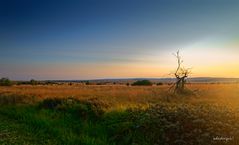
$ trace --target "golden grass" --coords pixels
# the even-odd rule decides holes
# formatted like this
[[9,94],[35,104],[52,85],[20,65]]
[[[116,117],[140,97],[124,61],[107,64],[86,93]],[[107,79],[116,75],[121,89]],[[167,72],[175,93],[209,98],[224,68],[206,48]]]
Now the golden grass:
[[[67,97],[73,97],[79,99],[83,99],[96,98],[100,100],[123,108],[128,105],[139,105],[151,103],[156,103],[159,101],[164,101],[166,96],[168,95],[168,85],[158,86],[153,86],[147,87],[116,85],[101,85],[103,86],[95,85],[77,85],[75,84],[71,86],[64,84],[62,85],[40,85],[36,86],[24,85],[8,87],[0,87],[0,95],[15,95],[34,96],[37,100],[41,100],[47,98],[58,97],[62,98]],[[235,105],[239,107],[239,84],[191,84],[187,85],[189,89],[196,91],[197,95],[192,97],[188,96],[187,97],[181,96],[182,99],[177,99],[177,100],[194,103],[205,103],[203,102],[212,103],[216,103],[231,106]]]

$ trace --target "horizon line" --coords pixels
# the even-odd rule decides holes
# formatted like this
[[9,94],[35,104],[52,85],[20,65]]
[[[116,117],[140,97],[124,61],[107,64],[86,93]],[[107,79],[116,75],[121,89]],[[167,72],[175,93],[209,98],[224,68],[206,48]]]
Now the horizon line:
[[[150,79],[148,80],[153,79],[176,79],[173,77],[126,77],[124,78],[98,78],[92,79],[94,78],[90,79],[36,79],[32,78],[27,80],[26,79],[20,80],[22,79],[11,79],[9,78],[9,79],[13,81],[30,81],[31,79],[39,81],[89,81],[106,80],[129,80],[146,79]],[[188,77],[188,79],[239,79],[239,77],[208,77],[205,76],[201,77]],[[9,77],[2,77],[3,78],[7,78]]]

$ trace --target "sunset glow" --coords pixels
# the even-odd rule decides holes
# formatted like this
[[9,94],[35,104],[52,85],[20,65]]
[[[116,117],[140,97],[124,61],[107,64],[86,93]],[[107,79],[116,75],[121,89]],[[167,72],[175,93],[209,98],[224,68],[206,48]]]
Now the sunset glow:
[[184,66],[192,68],[192,77],[239,77],[239,16],[238,2],[234,1],[230,2],[222,0],[218,1],[189,1],[185,0],[184,3],[177,1],[153,1],[150,2],[146,1],[105,1],[104,4],[99,1],[73,1],[69,3],[60,2],[56,1],[52,2],[42,1],[38,3],[25,1],[21,2],[15,1],[15,3],[3,2],[0,7],[1,11],[0,20],[0,47],[1,51],[0,56],[0,77],[7,77],[17,80],[27,80],[32,78],[39,79],[88,79],[111,78],[126,78],[137,77],[152,78],[170,77],[170,73],[175,70],[176,65],[176,60],[172,54],[179,50],[184,60]]

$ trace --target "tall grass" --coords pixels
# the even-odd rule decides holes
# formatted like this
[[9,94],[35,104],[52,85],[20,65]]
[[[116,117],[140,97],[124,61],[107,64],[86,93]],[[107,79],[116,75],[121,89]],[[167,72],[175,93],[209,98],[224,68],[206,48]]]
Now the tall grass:
[[[30,97],[28,98],[30,99],[34,96],[35,101],[41,101],[47,98],[61,98],[72,97],[78,99],[83,100],[91,98],[96,98],[113,106],[125,106],[133,104],[137,105],[140,104],[157,103],[165,100],[165,99],[168,94],[168,90],[169,86],[167,85],[146,87],[140,86],[128,86],[114,85],[110,86],[86,85],[71,85],[73,86],[65,85],[39,85],[35,86],[23,85],[18,86],[4,87],[0,86],[0,95],[6,96],[10,95]],[[206,102],[228,104],[232,105],[239,106],[239,84],[190,84],[186,87],[196,92],[197,92],[198,96],[188,96],[186,100],[198,102]],[[178,96],[171,96],[172,100]],[[179,98],[185,98],[185,96],[179,96]]]
[[[1,104],[0,111],[0,144],[18,144],[41,145],[39,144],[60,145],[127,145],[152,145],[156,144],[169,145],[209,145],[213,144],[218,145],[224,144],[235,145],[239,144],[239,121],[238,102],[238,90],[237,85],[206,85],[196,85],[199,89],[197,96],[171,96],[170,102],[165,101],[162,97],[166,94],[167,86],[153,87],[102,86],[74,86],[63,88],[66,86],[24,86],[0,87],[1,92],[0,99]],[[81,94],[88,94],[85,96],[66,96],[72,93]],[[228,139],[218,140],[219,137]],[[48,97],[40,97],[45,94]],[[62,93],[59,97],[55,95]],[[49,92],[51,88],[54,92]],[[20,95],[15,95],[20,91]],[[192,89],[197,87],[191,86]],[[23,89],[22,93],[19,88]],[[73,92],[69,92],[71,88]]]

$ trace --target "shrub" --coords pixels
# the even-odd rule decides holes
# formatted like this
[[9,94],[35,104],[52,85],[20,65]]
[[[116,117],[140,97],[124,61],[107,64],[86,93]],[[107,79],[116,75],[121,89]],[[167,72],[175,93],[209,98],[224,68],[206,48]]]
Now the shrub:
[[158,86],[163,85],[163,83],[162,82],[158,82],[157,85]]
[[[197,105],[185,104],[175,104],[161,103],[159,104],[153,105],[146,109],[141,108],[137,108],[129,109],[125,111],[121,112],[111,112],[105,115],[104,119],[104,123],[106,124],[110,138],[112,139],[112,143],[116,143],[116,145],[127,144],[137,144],[154,145],[158,144],[163,145],[198,145],[202,144],[205,145],[219,144],[221,145],[226,143],[230,145],[238,144],[238,138],[237,138],[239,134],[238,129],[238,117],[232,109],[221,106],[214,105],[208,104]],[[214,137],[232,136],[233,140],[221,143],[213,140]]]
[[86,119],[90,118],[93,120],[98,118],[102,116],[104,112],[104,109],[109,107],[109,105],[104,102],[100,101],[99,100],[94,98],[86,100],[77,100],[73,98],[67,98],[63,99],[59,98],[48,98],[39,103],[39,108],[54,110],[66,112],[75,114],[81,118]]
[[56,109],[57,106],[58,108],[58,106],[63,104],[63,99],[57,98],[48,98],[44,100],[39,104],[40,109],[41,108],[50,109]]
[[151,82],[148,80],[140,80],[135,82],[131,85],[134,86],[152,86],[152,82]]
[[53,81],[46,81],[42,83],[44,84],[42,85],[48,85],[59,84],[61,84]]
[[32,85],[37,85],[38,83],[36,80],[32,79],[31,79],[29,83]]
[[85,82],[86,85],[90,85],[90,82],[88,81]]
[[13,85],[12,81],[9,80],[11,79],[5,78],[1,78],[0,81],[0,86],[9,86]]

